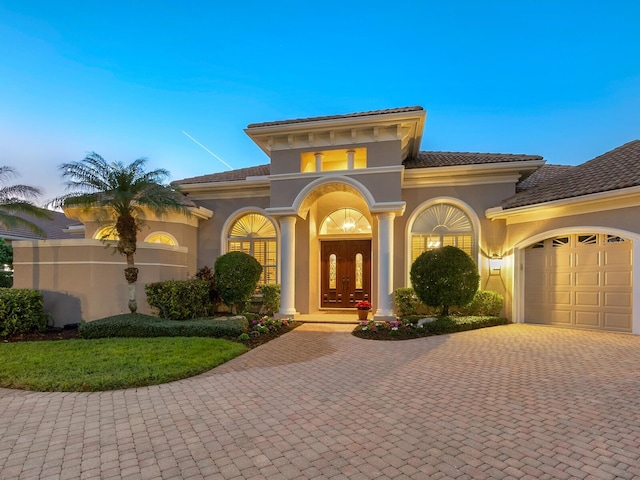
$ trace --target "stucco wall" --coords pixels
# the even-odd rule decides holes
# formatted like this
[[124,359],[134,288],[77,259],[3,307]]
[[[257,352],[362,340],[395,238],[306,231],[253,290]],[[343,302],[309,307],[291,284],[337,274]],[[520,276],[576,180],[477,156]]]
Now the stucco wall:
[[[14,288],[32,288],[42,292],[45,300],[45,309],[52,317],[56,326],[93,320],[116,314],[128,312],[128,290],[123,271],[126,266],[126,260],[98,240],[53,240],[49,241],[26,241],[14,242]],[[188,271],[188,248],[139,242],[135,258],[139,273],[137,293],[138,311],[142,313],[152,313],[146,301],[144,286],[148,283],[162,280],[186,279]]]

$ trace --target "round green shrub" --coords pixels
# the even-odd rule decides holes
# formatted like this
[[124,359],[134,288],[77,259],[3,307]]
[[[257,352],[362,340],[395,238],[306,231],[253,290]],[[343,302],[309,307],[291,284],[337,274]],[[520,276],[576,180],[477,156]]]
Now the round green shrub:
[[471,302],[478,288],[480,278],[474,261],[467,253],[457,247],[447,246],[425,252],[416,259],[411,268],[410,277],[415,293],[424,304],[434,307],[442,307],[441,315],[448,315],[450,306],[455,305],[463,306]]
[[255,291],[262,272],[262,267],[255,258],[242,252],[230,252],[217,258],[214,268],[214,274],[215,284],[222,300],[225,304],[231,307],[234,314],[240,311]]
[[460,308],[460,312],[462,315],[473,316],[498,316],[502,309],[504,301],[504,297],[500,294],[496,292],[487,290],[478,290],[473,299],[469,304]]

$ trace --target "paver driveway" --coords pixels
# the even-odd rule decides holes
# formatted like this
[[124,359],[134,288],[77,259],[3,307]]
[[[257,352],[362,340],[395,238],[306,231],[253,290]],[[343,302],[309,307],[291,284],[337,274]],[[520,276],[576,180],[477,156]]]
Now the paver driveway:
[[98,393],[40,393],[0,390],[0,478],[187,478],[332,478],[393,478],[640,478],[640,338],[634,336],[515,325],[402,342],[379,342],[356,339],[349,334],[350,326],[307,325],[199,377],[153,387]]

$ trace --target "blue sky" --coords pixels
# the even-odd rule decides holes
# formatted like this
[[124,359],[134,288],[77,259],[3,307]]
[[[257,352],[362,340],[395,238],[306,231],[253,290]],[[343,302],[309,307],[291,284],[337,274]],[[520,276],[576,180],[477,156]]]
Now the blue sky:
[[541,154],[551,163],[578,164],[640,136],[640,1],[446,1],[411,0],[403,2],[358,1],[192,2],[188,1],[138,2],[0,0],[0,165],[14,166],[21,174],[19,181],[44,188],[46,198],[62,193],[57,168],[61,162],[79,160],[92,150],[111,160],[129,161],[148,156],[150,168],[167,167],[175,179],[226,170],[225,166],[180,132],[186,131],[236,169],[269,161],[242,131],[248,123],[414,105],[422,105],[428,112],[422,150],[474,151]]

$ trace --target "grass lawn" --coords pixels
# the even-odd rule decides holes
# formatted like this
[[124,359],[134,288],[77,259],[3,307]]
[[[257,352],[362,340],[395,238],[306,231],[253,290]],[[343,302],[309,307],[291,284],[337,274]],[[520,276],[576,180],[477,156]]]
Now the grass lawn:
[[78,340],[39,342],[0,343],[0,387],[42,391],[100,391],[144,386],[164,383],[196,375],[211,369],[245,352],[248,348],[240,343],[214,338],[190,337],[161,337],[157,338],[109,338],[90,340]]

